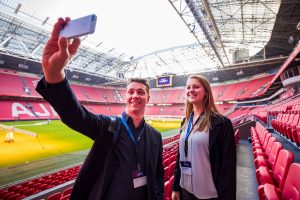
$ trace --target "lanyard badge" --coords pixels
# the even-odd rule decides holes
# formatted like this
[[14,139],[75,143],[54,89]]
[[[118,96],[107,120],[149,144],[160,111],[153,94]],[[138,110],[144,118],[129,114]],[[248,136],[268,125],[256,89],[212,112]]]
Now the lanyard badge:
[[133,184],[134,188],[137,188],[143,186],[147,184],[147,176],[144,175],[142,171],[138,170],[134,170],[132,173],[133,180]]

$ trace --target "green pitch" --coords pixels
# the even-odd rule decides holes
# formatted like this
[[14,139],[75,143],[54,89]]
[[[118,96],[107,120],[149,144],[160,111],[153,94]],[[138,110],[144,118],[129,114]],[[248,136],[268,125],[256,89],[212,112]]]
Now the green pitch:
[[[75,131],[72,130],[58,120],[49,122],[51,124],[41,123],[46,121],[31,121],[9,122],[0,123],[9,126],[14,126],[21,129],[31,131],[37,133],[38,137],[33,137],[18,133],[14,133],[14,143],[3,142],[7,131],[0,131],[0,168],[3,167],[13,166],[41,159],[55,156],[88,149],[92,146],[92,140]],[[169,131],[171,130],[178,129],[180,125],[180,120],[151,120],[149,123],[162,133],[163,137],[173,135],[177,131]]]

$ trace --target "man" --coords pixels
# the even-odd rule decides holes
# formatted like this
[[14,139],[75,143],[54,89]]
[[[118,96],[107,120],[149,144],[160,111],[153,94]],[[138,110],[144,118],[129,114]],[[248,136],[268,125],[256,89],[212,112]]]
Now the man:
[[114,118],[103,115],[96,115],[86,110],[77,100],[65,76],[64,69],[70,59],[76,53],[81,41],[77,38],[71,41],[64,38],[59,38],[59,34],[61,26],[69,21],[69,17],[64,20],[60,18],[54,26],[51,36],[45,47],[43,52],[42,63],[44,78],[37,84],[37,90],[53,107],[59,115],[62,121],[71,128],[89,137],[94,141],[92,148],[83,165],[74,185],[71,199],[87,199],[126,200],[163,199],[164,173],[162,162],[162,141],[160,133],[149,125],[145,123],[144,117],[145,107],[149,100],[149,86],[146,80],[142,79],[133,79],[129,81],[126,94],[126,108],[120,117]]

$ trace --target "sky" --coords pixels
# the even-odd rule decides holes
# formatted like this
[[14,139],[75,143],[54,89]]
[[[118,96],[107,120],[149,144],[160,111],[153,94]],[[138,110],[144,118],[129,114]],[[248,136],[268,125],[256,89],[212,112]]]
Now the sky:
[[125,53],[125,60],[132,56],[135,58],[155,51],[172,47],[194,43],[196,41],[174,9],[168,0],[15,0],[22,4],[23,9],[30,9],[30,12],[33,12],[42,17],[50,17],[49,22],[54,23],[58,17],[69,17],[73,19],[92,14],[97,14],[97,21],[96,30],[93,35],[88,36],[87,40],[98,44],[102,42],[101,46],[105,49],[109,50],[114,48],[113,52],[119,55]]

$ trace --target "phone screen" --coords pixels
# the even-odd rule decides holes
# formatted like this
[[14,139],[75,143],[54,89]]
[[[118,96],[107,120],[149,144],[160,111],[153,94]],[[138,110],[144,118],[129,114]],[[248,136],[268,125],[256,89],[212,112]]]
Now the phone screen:
[[63,26],[60,32],[60,37],[65,37],[71,39],[77,37],[83,36],[85,35],[94,33],[96,25],[97,17],[97,16],[93,14],[88,16],[87,16],[69,21],[68,23]]

